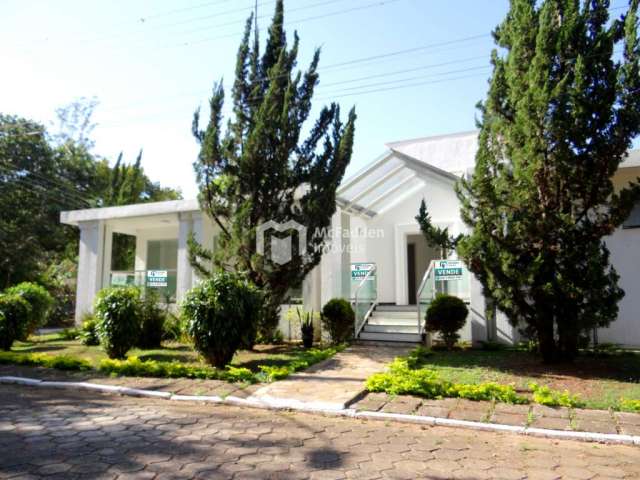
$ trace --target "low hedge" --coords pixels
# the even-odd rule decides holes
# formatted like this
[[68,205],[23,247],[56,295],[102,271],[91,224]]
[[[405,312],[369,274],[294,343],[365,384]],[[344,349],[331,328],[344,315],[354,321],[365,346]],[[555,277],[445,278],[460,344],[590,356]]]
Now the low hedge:
[[[144,361],[132,356],[124,360],[110,359],[105,359],[100,362],[97,368],[99,372],[112,375],[165,378],[185,378],[223,380],[229,382],[242,382],[249,383],[270,382],[283,379],[295,372],[305,369],[314,364],[329,358],[345,347],[340,346],[324,349],[311,349],[302,353],[299,357],[282,366],[276,367],[265,365],[259,366],[260,372],[253,372],[249,369],[230,366],[223,369],[207,366],[191,365],[176,361],[168,362],[149,360]],[[84,371],[94,369],[93,365],[85,360],[66,355],[57,355],[11,352],[0,352],[0,364],[8,364],[45,367],[66,370]]]
[[78,371],[84,371],[91,370],[93,367],[90,362],[67,355],[53,355],[33,353],[0,352],[0,364],[7,364],[53,368],[61,370]]
[[[464,384],[450,382],[441,378],[436,371],[423,367],[426,358],[431,355],[430,351],[423,347],[417,347],[405,357],[398,357],[391,363],[387,372],[374,374],[367,379],[366,386],[368,391],[375,392],[382,392],[392,395],[410,394],[428,398],[462,398],[472,400],[479,400],[496,401],[515,404],[527,404],[532,402],[529,398],[519,395],[512,385],[504,385],[491,382],[476,384]],[[573,395],[568,391],[559,391],[530,382],[529,387],[531,391],[533,403],[554,407],[583,408],[585,404],[578,395]],[[621,398],[613,408],[617,410],[640,413],[640,399],[627,399]]]
[[411,394],[427,398],[441,398],[445,397],[462,398],[473,400],[493,400],[508,403],[529,403],[526,398],[518,395],[513,386],[494,383],[474,384],[455,384],[442,379],[435,371],[423,368],[417,369],[410,368],[407,359],[396,358],[391,364],[388,372],[375,374],[368,378],[366,384],[367,389],[372,392],[385,392],[392,395]]

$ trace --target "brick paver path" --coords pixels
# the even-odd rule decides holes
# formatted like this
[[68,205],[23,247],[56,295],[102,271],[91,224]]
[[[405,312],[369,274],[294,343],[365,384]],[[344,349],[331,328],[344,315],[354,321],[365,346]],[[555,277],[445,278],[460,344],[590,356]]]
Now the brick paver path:
[[524,405],[517,405],[451,398],[439,399],[424,399],[414,396],[402,395],[394,396],[383,393],[368,393],[351,407],[358,410],[419,415],[452,419],[559,430],[592,432],[610,434],[640,435],[640,415],[638,414],[600,410],[589,410],[563,407],[553,408],[536,404]]
[[209,406],[58,390],[2,385],[0,389],[0,478],[23,479],[43,478],[72,480],[77,479],[303,479],[382,478],[405,479],[591,479],[640,479],[640,448],[520,437],[515,435],[365,421],[221,406]]
[[261,400],[270,399],[293,400],[315,407],[333,409],[342,409],[361,396],[365,390],[365,380],[373,373],[384,371],[389,363],[397,356],[405,355],[410,351],[410,346],[391,346],[372,344],[355,344],[325,361],[315,365],[301,373],[292,376],[286,380],[273,383],[258,389],[253,395]]

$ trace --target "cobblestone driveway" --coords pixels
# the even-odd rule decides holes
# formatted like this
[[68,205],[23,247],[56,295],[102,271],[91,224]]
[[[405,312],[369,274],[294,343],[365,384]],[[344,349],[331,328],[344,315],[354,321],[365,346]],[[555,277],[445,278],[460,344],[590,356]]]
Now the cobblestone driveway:
[[640,478],[640,448],[601,445],[520,437],[515,435],[385,423],[228,407],[173,403],[164,401],[2,385],[0,389],[0,478],[99,479],[229,479],[337,479],[342,478],[459,479],[577,479]]

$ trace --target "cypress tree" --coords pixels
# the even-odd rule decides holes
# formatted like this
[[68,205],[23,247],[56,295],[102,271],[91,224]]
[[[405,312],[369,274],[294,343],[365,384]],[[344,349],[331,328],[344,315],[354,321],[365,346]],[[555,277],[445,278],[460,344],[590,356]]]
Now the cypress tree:
[[[511,0],[509,13],[493,34],[500,50],[492,53],[493,72],[486,101],[479,107],[481,115],[479,144],[474,175],[459,185],[463,219],[472,229],[471,235],[461,240],[458,250],[490,296],[515,325],[523,325],[538,341],[545,362],[572,360],[577,352],[578,338],[594,328],[606,326],[617,317],[618,304],[624,293],[617,284],[618,276],[609,261],[609,252],[603,239],[621,225],[640,196],[638,181],[617,192],[611,180],[640,130],[640,92],[637,0],[631,0],[627,13],[611,21],[608,1],[548,0]],[[620,55],[614,47],[623,47]]]
[[[296,70],[299,40],[296,32],[289,48],[284,27],[284,2],[278,0],[264,50],[261,56],[257,28],[253,23],[253,16],[247,20],[244,35],[238,50],[235,77],[231,94],[233,114],[223,132],[222,117],[224,94],[222,82],[215,83],[210,101],[210,116],[205,130],[199,129],[199,111],[194,116],[193,133],[201,148],[195,167],[201,207],[220,229],[214,252],[192,240],[190,244],[191,262],[200,275],[207,276],[220,267],[245,273],[252,282],[266,291],[265,315],[259,330],[267,338],[277,324],[279,307],[286,299],[290,289],[300,284],[307,274],[320,262],[330,220],[335,210],[336,191],[351,157],[354,137],[355,111],[351,110],[345,123],[340,120],[340,109],[336,102],[324,107],[303,139],[303,128],[310,114],[314,90],[319,80],[317,70],[321,52],[317,49],[305,73]],[[297,239],[292,240],[293,251],[292,260],[284,264],[273,262],[269,256],[257,254],[256,230],[262,224],[271,220],[282,223],[292,220],[307,228],[306,253],[298,250]]]

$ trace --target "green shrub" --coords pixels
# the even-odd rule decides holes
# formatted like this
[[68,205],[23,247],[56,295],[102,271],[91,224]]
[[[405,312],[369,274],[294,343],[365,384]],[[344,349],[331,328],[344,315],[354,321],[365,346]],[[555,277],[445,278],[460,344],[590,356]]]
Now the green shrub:
[[164,325],[166,318],[166,314],[164,309],[160,307],[158,295],[152,289],[147,289],[142,297],[140,301],[141,321],[141,330],[137,346],[143,349],[152,349],[160,347],[164,331]]
[[177,315],[168,311],[163,327],[162,341],[170,341],[186,343],[190,343],[191,341],[188,334],[188,321],[180,315]]
[[41,367],[75,371],[88,370],[92,368],[90,363],[85,360],[79,359],[66,355],[58,355],[54,356],[45,354],[36,353],[0,352],[0,364],[9,364],[31,366],[37,366]]
[[17,294],[13,294],[5,293],[0,296],[0,350],[10,350],[14,341],[25,337],[31,317],[31,306],[23,297]]
[[562,392],[553,390],[546,386],[541,386],[533,382],[529,384],[529,386],[533,393],[533,401],[542,405],[554,407],[559,406],[573,408],[579,408],[584,407],[585,403],[581,400],[579,395],[572,395],[566,390]]
[[182,315],[188,319],[188,330],[197,351],[211,364],[220,368],[226,366],[232,359],[236,351],[248,342],[249,337],[255,338],[256,321],[262,301],[259,290],[237,275],[226,272],[221,272],[202,282],[188,292],[181,306]]
[[110,287],[100,291],[97,296],[95,304],[95,315],[98,320],[97,331],[100,342],[110,358],[120,359],[124,358],[128,350],[136,344],[140,334],[141,315],[140,292],[136,287]]
[[79,329],[75,328],[64,328],[59,334],[62,339],[64,340],[71,341],[76,339],[81,335],[81,331]]
[[81,327],[79,337],[82,343],[87,346],[96,346],[100,344],[100,339],[99,339],[97,330],[98,322],[94,315],[88,314],[83,315],[83,321]]
[[333,343],[338,344],[348,341],[354,335],[355,314],[351,305],[347,300],[339,298],[334,298],[325,304],[322,311],[322,322],[325,329],[328,330]]
[[37,329],[45,325],[47,321],[49,313],[54,305],[54,300],[45,288],[35,283],[27,282],[23,282],[9,288],[5,292],[8,294],[13,294],[21,296],[30,305],[31,309],[26,329],[22,336],[17,338],[20,340],[26,340],[30,335],[34,334]]
[[443,294],[439,294],[431,303],[426,313],[426,329],[431,332],[439,332],[448,349],[452,349],[460,337],[457,332],[465,325],[468,309],[463,300],[453,296]]
[[419,368],[426,362],[428,358],[432,356],[433,354],[430,349],[423,346],[419,346],[408,353],[407,357],[407,363],[410,369],[414,369]]
[[628,412],[636,413],[640,413],[640,399],[627,399],[621,398],[619,406],[620,410]]

